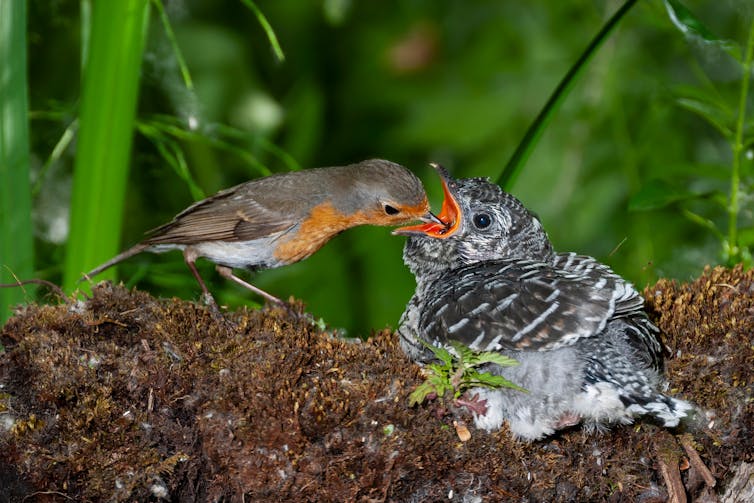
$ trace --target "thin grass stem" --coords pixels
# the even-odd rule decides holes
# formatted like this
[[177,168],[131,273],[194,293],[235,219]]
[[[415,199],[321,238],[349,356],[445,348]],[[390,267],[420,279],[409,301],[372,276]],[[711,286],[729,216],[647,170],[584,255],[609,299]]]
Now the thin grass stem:
[[748,98],[749,85],[754,57],[754,19],[750,27],[745,55],[742,64],[742,78],[735,134],[732,146],[732,159],[731,180],[728,209],[728,234],[725,252],[726,258],[730,266],[742,259],[742,252],[738,239],[739,194],[741,162],[744,149],[743,138],[746,121],[746,106]]
[[176,39],[171,23],[165,11],[164,6],[161,0],[151,0],[157,10],[159,16],[167,37],[171,45],[185,85],[187,90],[192,91],[194,90],[193,80],[192,79],[187,65]]
[[253,12],[266,34],[277,60],[281,62],[285,61],[285,56],[275,33],[269,22],[255,3],[251,0],[242,0],[242,3],[246,5]]

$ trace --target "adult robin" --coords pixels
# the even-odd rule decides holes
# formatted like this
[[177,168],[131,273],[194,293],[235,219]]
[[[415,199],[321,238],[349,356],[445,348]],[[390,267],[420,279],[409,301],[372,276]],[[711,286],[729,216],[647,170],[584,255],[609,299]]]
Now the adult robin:
[[632,422],[636,416],[647,415],[666,427],[676,427],[693,409],[689,403],[659,392],[664,385],[662,374],[662,348],[657,336],[658,329],[651,323],[643,309],[643,298],[631,284],[592,257],[555,252],[538,218],[498,186],[480,178],[454,180],[440,167],[445,197],[439,217],[444,224],[430,223],[396,229],[393,233],[409,236],[404,249],[404,261],[417,279],[417,288],[400,321],[401,346],[412,359],[424,363],[434,359],[426,344],[440,346],[454,352],[450,342],[457,341],[476,351],[494,351],[515,359],[520,365],[504,368],[490,363],[485,371],[500,375],[529,392],[508,389],[475,389],[484,407],[472,411],[477,426],[489,430],[498,429],[506,419],[515,436],[528,440],[539,439],[568,426],[583,423],[590,428]]
[[282,301],[232,274],[235,267],[255,270],[279,267],[305,259],[321,248],[330,239],[346,229],[365,224],[383,226],[400,225],[413,221],[440,222],[430,211],[423,185],[415,175],[400,165],[384,160],[368,160],[356,164],[283,173],[253,180],[222,191],[190,206],[175,217],[172,221],[149,232],[147,238],[89,272],[85,277],[91,277],[116,264],[143,251],[160,252],[176,249],[183,251],[184,259],[208,300],[211,296],[195,265],[197,258],[203,257],[215,263],[220,275],[245,287],[273,302]]

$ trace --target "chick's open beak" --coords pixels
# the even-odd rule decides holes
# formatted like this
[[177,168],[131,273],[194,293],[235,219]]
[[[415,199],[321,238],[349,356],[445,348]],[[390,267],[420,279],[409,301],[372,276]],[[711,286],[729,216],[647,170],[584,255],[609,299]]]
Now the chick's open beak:
[[446,170],[437,164],[431,164],[440,173],[444,194],[444,198],[440,213],[437,217],[431,214],[434,219],[424,220],[426,223],[418,225],[408,226],[398,228],[391,232],[395,235],[412,235],[421,234],[436,238],[445,238],[453,234],[457,229],[460,222],[461,210],[448,185],[449,176]]

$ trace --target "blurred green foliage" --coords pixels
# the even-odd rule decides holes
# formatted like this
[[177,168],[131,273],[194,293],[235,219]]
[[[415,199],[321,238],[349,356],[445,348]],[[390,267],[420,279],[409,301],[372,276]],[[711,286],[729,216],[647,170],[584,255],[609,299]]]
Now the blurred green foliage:
[[[122,237],[123,248],[140,240],[144,231],[163,223],[198,197],[272,171],[344,164],[378,156],[410,166],[424,181],[436,209],[440,206],[439,181],[426,166],[431,161],[443,163],[457,176],[499,176],[532,120],[590,41],[621,4],[613,1],[387,0],[373,2],[350,0],[258,0],[254,2],[275,33],[286,58],[281,62],[249,2],[164,1],[174,40],[158,14],[152,16],[142,72],[141,90]],[[732,160],[731,139],[719,131],[716,116],[735,129],[740,109],[743,59],[754,8],[749,0],[684,1],[692,20],[702,21],[703,30],[691,30],[659,0],[639,1],[595,55],[551,121],[510,190],[540,215],[557,249],[592,254],[641,287],[661,276],[687,279],[697,275],[705,264],[723,261],[721,242],[728,234]],[[32,118],[31,139],[35,192],[36,264],[39,276],[59,282],[62,273],[80,88],[81,20],[78,1],[29,1],[29,75]],[[396,322],[415,286],[401,259],[402,240],[382,228],[358,228],[341,235],[304,263],[253,275],[252,282],[275,295],[301,297],[314,315],[357,336]],[[198,298],[199,289],[178,253],[137,256],[120,266],[120,278],[156,294]],[[739,161],[737,228],[744,239],[753,239],[751,143],[752,97],[744,96],[749,115],[744,122]],[[253,302],[248,293],[220,279],[206,262],[201,270],[219,301],[232,305]],[[188,88],[174,47],[179,47],[193,83]],[[706,107],[703,115],[688,104],[695,100]],[[729,43],[742,49],[732,55]]]

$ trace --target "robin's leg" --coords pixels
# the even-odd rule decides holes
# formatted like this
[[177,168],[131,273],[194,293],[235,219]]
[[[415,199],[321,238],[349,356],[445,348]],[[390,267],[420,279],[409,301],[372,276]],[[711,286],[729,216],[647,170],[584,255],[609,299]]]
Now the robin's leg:
[[228,330],[232,332],[236,330],[236,324],[225,316],[222,313],[219,306],[212,295],[209,291],[199,273],[195,265],[195,261],[199,256],[192,247],[188,246],[184,250],[184,260],[202,289],[202,302],[209,308],[209,312],[213,315],[217,323],[223,326]]
[[202,289],[202,299],[205,304],[217,306],[216,302],[206,286],[195,265],[195,262],[198,256],[194,249],[188,245],[183,252],[185,262]]
[[283,301],[276,297],[234,275],[230,267],[220,265],[216,265],[216,270],[221,276],[238,284],[246,288],[263,297],[267,300],[273,303],[284,305]]

